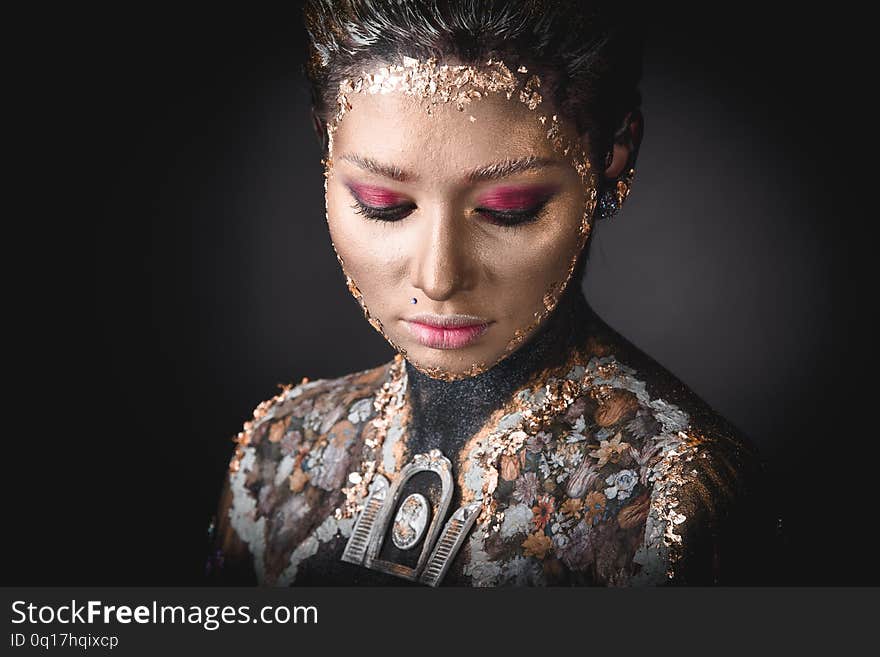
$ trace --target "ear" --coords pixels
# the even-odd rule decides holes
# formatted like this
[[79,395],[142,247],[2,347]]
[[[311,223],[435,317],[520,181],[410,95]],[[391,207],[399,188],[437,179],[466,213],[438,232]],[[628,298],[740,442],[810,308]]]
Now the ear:
[[606,179],[611,180],[617,179],[624,172],[625,168],[634,166],[636,157],[642,138],[644,130],[644,119],[640,110],[635,110],[626,115],[621,126],[615,134],[613,146],[606,164],[605,175]]

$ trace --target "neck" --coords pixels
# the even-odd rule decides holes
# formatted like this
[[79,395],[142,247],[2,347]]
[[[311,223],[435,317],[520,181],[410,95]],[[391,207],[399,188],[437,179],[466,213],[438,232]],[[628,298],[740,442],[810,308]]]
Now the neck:
[[447,455],[453,454],[482,427],[493,411],[501,406],[539,370],[563,364],[573,348],[582,343],[588,329],[591,313],[579,285],[570,285],[550,316],[532,338],[516,351],[487,371],[473,377],[451,382],[433,379],[420,372],[407,361],[405,365],[408,379],[407,395],[410,411],[408,430],[408,452],[413,455],[437,448]]

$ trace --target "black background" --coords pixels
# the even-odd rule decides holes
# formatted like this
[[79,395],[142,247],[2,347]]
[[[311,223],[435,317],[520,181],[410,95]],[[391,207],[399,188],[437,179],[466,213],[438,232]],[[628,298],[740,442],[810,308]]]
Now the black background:
[[[197,585],[203,568],[206,532],[235,434],[256,404],[275,393],[276,383],[337,376],[387,361],[394,352],[364,320],[344,285],[326,232],[318,144],[310,129],[307,90],[301,72],[303,36],[299,14],[77,14],[38,23],[15,61],[23,85],[10,104],[22,114],[10,127],[25,147],[16,162],[25,203],[9,222],[6,241],[7,311],[9,374],[4,584]],[[869,546],[876,512],[868,485],[874,476],[869,346],[857,309],[872,292],[868,280],[854,276],[853,191],[869,181],[848,159],[858,142],[859,117],[841,117],[843,76],[836,42],[845,40],[825,15],[772,15],[738,6],[651,14],[643,89],[646,129],[633,192],[621,215],[597,228],[585,282],[587,297],[603,318],[677,375],[754,440],[768,461],[785,557],[771,584],[876,584],[879,580]]]

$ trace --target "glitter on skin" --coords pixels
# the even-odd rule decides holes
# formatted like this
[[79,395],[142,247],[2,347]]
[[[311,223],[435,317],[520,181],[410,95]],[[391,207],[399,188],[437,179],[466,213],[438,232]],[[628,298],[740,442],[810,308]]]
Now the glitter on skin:
[[[437,105],[452,103],[461,112],[476,99],[480,99],[491,93],[521,102],[533,112],[544,102],[539,90],[541,82],[537,75],[529,76],[526,67],[519,67],[515,74],[503,62],[490,59],[481,67],[440,65],[433,59],[422,61],[405,57],[402,65],[383,66],[371,73],[364,72],[360,78],[342,80],[339,88],[336,113],[328,123],[328,157],[323,162],[325,169],[325,196],[333,167],[334,137],[342,119],[352,108],[350,99],[354,93],[383,94],[399,91],[420,101],[429,116]],[[516,328],[503,351],[494,361],[473,363],[462,372],[454,373],[443,368],[421,366],[410,357],[409,362],[422,373],[439,380],[452,381],[475,376],[489,369],[520,347],[555,308],[570,279],[590,232],[597,194],[597,180],[591,168],[587,154],[580,141],[567,138],[556,114],[548,116],[535,111],[537,119],[553,149],[570,163],[582,181],[586,202],[579,227],[576,246],[563,280],[555,281],[548,286],[542,297],[542,307],[533,313],[528,325]],[[355,280],[349,273],[337,247],[332,245],[345,276],[348,288],[361,307],[368,322],[403,356],[407,357],[407,350],[392,339],[379,319],[371,313]],[[328,208],[327,215],[328,226],[330,221]],[[472,115],[467,118],[473,123]]]

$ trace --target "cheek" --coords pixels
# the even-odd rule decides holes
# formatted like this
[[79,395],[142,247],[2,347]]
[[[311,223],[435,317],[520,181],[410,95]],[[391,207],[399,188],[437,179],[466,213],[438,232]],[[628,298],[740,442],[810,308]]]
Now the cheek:
[[330,185],[326,196],[328,228],[334,248],[344,262],[346,273],[354,279],[363,294],[370,297],[381,296],[382,291],[390,289],[393,282],[399,274],[395,256],[396,251],[393,241],[388,239],[388,227],[376,222],[365,219],[352,208],[346,189]]
[[580,253],[578,228],[582,215],[582,208],[572,203],[545,216],[546,223],[515,231],[503,249],[497,248],[489,252],[494,263],[493,268],[506,294],[524,299],[541,299],[551,284],[564,281],[572,264]]

